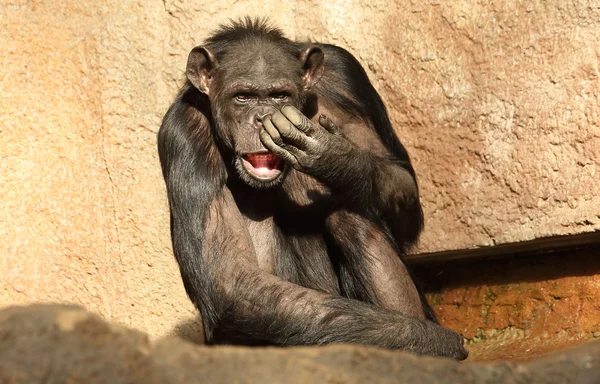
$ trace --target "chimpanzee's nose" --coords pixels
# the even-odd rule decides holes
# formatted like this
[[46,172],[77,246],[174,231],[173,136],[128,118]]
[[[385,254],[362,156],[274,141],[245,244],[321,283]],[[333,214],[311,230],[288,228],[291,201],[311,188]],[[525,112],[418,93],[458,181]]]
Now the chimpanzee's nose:
[[267,112],[260,112],[255,115],[255,125],[258,127],[262,127],[263,125],[263,121],[265,118],[269,113]]

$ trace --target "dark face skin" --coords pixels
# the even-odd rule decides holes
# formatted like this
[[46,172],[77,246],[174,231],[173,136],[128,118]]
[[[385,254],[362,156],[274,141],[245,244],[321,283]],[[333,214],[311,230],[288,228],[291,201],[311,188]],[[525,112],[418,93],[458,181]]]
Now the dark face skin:
[[221,142],[232,155],[232,162],[237,174],[242,181],[253,188],[265,189],[279,186],[291,168],[288,162],[268,149],[261,141],[260,132],[265,130],[263,123],[285,106],[291,106],[299,110],[305,97],[304,92],[320,77],[323,54],[319,49],[310,48],[301,53],[300,59],[279,47],[266,44],[232,46],[226,55],[217,59],[210,50],[203,48],[195,54],[191,53],[192,67],[201,69],[188,72],[188,78],[199,90],[208,95],[211,102],[214,121]]
[[289,170],[289,165],[282,159],[268,150],[261,142],[259,135],[265,119],[286,105],[300,107],[303,87],[299,73],[301,73],[300,62],[295,58],[273,49],[257,46],[252,55],[236,55],[236,48],[231,55],[220,60],[220,65],[214,76],[213,89],[221,89],[214,97],[209,91],[209,96],[216,112],[215,121],[220,122],[219,130],[225,144],[232,151],[235,170],[242,181],[254,188],[271,188],[280,184]]

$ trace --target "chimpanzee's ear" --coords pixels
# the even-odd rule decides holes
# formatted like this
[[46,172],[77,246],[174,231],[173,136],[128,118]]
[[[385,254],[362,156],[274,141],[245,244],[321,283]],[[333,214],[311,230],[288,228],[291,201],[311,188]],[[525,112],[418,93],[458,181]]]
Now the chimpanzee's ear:
[[315,46],[309,46],[300,53],[300,60],[303,66],[304,73],[302,77],[305,83],[305,88],[308,89],[315,85],[320,79],[324,71],[324,54],[321,49]]
[[207,95],[209,94],[210,85],[213,78],[210,73],[215,69],[218,63],[215,55],[209,48],[198,46],[191,51],[188,57],[186,73],[188,79],[198,90]]

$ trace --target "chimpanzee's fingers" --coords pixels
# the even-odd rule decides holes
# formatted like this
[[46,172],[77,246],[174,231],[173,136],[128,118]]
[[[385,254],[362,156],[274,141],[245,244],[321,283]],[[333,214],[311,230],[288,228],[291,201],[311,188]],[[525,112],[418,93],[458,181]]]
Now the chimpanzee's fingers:
[[311,121],[304,114],[294,107],[289,105],[287,105],[281,108],[281,113],[296,127],[301,131],[310,136],[314,133],[315,130]]
[[304,154],[304,152],[293,144],[289,144],[280,136],[280,132],[276,129],[272,121],[272,116],[267,116],[263,121],[263,126],[265,131],[270,135],[272,140],[274,144],[280,147],[284,150],[290,152],[294,157],[298,158]]
[[302,149],[306,149],[307,140],[308,138],[304,132],[300,130],[285,116],[279,110],[272,115],[270,119],[273,124],[274,128],[278,130],[280,134],[284,141],[294,145]]
[[279,131],[275,128],[271,119],[271,115],[267,116],[263,119],[263,126],[266,131],[270,136],[272,140],[276,145],[281,146],[285,143],[284,142],[280,135]]
[[319,120],[319,124],[325,128],[329,133],[336,135],[341,135],[342,133],[340,129],[326,116],[324,115],[320,115]]
[[293,155],[289,149],[297,150],[296,148],[290,147],[287,149],[285,149],[280,146],[275,144],[271,136],[264,127],[263,129],[260,130],[259,135],[261,141],[266,148],[273,153],[278,156],[285,161],[289,163],[295,168],[298,166],[298,162],[297,158]]

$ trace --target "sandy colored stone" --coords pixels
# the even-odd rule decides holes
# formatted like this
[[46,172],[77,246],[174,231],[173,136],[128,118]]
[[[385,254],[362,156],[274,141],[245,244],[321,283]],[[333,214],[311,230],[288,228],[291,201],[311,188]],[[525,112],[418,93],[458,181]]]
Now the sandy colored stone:
[[0,154],[0,195],[4,197],[0,212],[0,307],[15,303],[46,302],[74,302],[117,322],[142,329],[156,336],[170,334],[180,321],[196,317],[193,307],[186,298],[170,248],[168,214],[155,147],[159,118],[172,95],[161,87],[160,71],[163,55],[160,28],[154,28],[164,11],[162,3],[130,2],[37,2],[9,1],[0,5],[0,39],[3,53],[0,57]]
[[198,340],[199,330],[194,309],[186,297],[170,247],[168,210],[155,147],[159,123],[182,81],[187,55],[218,23],[247,14],[268,16],[292,38],[307,38],[342,45],[358,57],[387,104],[398,134],[409,150],[419,177],[426,224],[419,251],[440,251],[519,241],[546,236],[587,232],[600,229],[600,188],[598,169],[600,146],[599,59],[600,53],[600,8],[592,1],[490,2],[354,1],[221,1],[217,2],[159,1],[35,1],[9,0],[0,4],[0,191],[0,306],[37,302],[75,302],[111,320],[148,332],[153,337],[176,333]]
[[[152,343],[143,333],[104,322],[97,316],[73,307],[40,305],[0,310],[0,382],[8,384],[69,383],[225,383],[394,383],[402,382],[451,384],[554,383],[594,384],[600,379],[600,342],[591,343],[528,363],[462,363],[448,359],[416,356],[405,352],[397,352],[368,347],[346,345],[306,348],[254,348],[197,346],[172,336]],[[72,326],[68,330],[59,325],[70,317]]]

